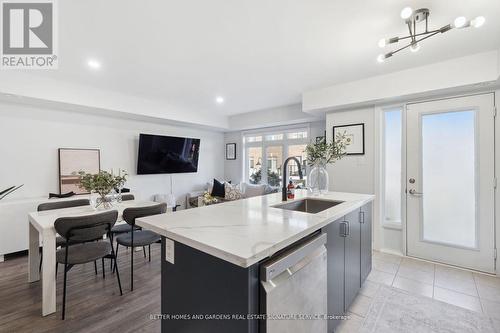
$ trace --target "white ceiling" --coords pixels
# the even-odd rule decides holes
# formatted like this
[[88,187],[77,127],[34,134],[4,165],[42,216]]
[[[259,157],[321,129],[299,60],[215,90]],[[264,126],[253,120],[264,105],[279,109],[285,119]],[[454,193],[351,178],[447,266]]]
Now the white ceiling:
[[[500,48],[500,0],[439,0],[407,1],[385,0],[374,1],[360,0],[258,0],[246,1],[224,0],[149,0],[145,1],[123,0],[102,0],[68,1],[59,1],[59,69],[55,71],[38,71],[33,74],[55,79],[93,86],[143,98],[161,100],[207,114],[229,115],[299,102],[304,91],[493,49]],[[479,29],[454,30],[426,41],[418,53],[403,52],[383,64],[377,64],[376,58],[381,51],[376,44],[380,38],[406,33],[406,29],[398,14],[406,4],[415,8],[426,7],[431,8],[431,28],[437,28],[449,23],[457,16],[463,15],[470,18],[480,15],[486,16],[486,25]],[[102,61],[102,68],[97,71],[88,69],[86,63],[90,57]],[[225,105],[217,105],[214,101],[217,94],[226,97]]]

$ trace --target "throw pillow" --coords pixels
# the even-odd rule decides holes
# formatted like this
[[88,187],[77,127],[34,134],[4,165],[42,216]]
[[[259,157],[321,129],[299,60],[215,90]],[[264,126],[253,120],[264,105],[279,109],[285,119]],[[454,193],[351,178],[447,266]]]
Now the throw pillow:
[[212,196],[224,198],[225,196],[225,190],[224,183],[219,182],[218,180],[214,178],[213,183],[213,185],[211,193]]
[[238,184],[234,185],[231,184],[226,182],[227,183],[224,183],[225,196],[225,200],[231,201],[236,200],[238,200],[242,198],[242,193],[240,188]]
[[262,184],[250,184],[244,183],[244,188],[243,190],[245,198],[247,198],[264,195],[265,194],[266,186],[268,185]]

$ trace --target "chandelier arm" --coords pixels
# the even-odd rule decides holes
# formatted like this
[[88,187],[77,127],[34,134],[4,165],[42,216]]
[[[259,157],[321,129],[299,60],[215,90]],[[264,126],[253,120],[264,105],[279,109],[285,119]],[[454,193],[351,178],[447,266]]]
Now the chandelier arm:
[[420,39],[416,41],[416,43],[420,42],[424,40],[434,36],[438,34],[439,33],[441,32],[438,31],[436,32],[435,32]]
[[414,37],[419,37],[419,36],[432,34],[437,32],[441,32],[441,29],[436,29],[436,30],[425,32],[413,35],[414,36],[397,37],[400,40],[402,40]]
[[413,33],[414,34],[412,30],[411,20],[410,22],[408,19],[407,24],[410,36],[413,37]]
[[[413,43],[411,43],[398,49],[389,53],[391,53],[391,56],[405,49],[410,47]],[[415,41],[417,43],[429,38],[441,32],[437,31],[435,31],[435,32],[424,37],[420,39]]]

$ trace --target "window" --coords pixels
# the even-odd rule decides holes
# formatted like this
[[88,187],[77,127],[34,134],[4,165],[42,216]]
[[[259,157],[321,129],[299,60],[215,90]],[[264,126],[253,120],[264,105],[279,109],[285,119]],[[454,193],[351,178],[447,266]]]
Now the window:
[[265,140],[270,141],[279,140],[283,140],[283,134],[270,134],[265,136]]
[[305,154],[305,148],[308,143],[308,129],[299,128],[290,130],[275,130],[265,133],[252,134],[244,135],[246,167],[245,173],[245,177],[249,183],[255,184],[262,183],[277,187],[283,185],[283,172],[282,167],[284,160],[290,156],[294,156],[300,161],[303,173],[304,180],[300,181],[298,167],[293,160],[288,165],[287,176],[291,178],[294,182],[305,184],[307,158]]
[[261,182],[262,155],[262,147],[251,147],[247,149],[248,163],[248,171],[247,175],[249,182],[253,184],[257,184]]
[[308,137],[307,135],[307,131],[301,131],[299,132],[293,132],[287,133],[287,138],[290,139],[304,139]]
[[401,185],[402,174],[402,109],[398,108],[384,111],[383,116],[383,171],[384,223],[394,224],[401,224],[401,210],[402,184]]
[[262,140],[262,136],[247,136],[249,137],[245,137],[245,142],[261,142]]

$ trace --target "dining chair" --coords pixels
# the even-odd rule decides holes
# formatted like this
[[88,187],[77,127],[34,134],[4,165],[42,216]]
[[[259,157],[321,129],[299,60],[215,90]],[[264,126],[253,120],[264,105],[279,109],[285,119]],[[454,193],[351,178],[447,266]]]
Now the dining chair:
[[[142,207],[126,208],[123,212],[123,218],[129,227],[129,233],[123,234],[116,237],[116,253],[118,255],[119,245],[125,246],[131,248],[131,270],[130,274],[131,284],[131,291],[133,291],[133,267],[134,247],[143,247],[148,246],[149,250],[149,261],[151,261],[151,244],[161,242],[161,236],[149,230],[137,230],[135,223],[137,218],[161,214],[165,213],[167,209],[166,203],[160,203],[152,206]],[[116,266],[116,260],[115,262],[115,268]]]
[[[89,199],[76,199],[74,200],[64,200],[52,202],[48,202],[38,205],[37,210],[38,212],[50,210],[69,208],[75,207],[86,206],[90,205]],[[66,240],[60,236],[56,236],[56,248],[62,247],[66,245]],[[40,251],[40,256],[39,271],[41,271],[43,259],[43,251]],[[97,265],[98,264],[94,263],[95,272],[97,276]]]
[[[112,229],[108,236],[109,237],[111,238],[112,244],[116,235],[122,234],[130,232],[130,227],[128,224],[124,223],[124,224],[115,225]],[[135,200],[135,198],[133,194],[123,194],[122,197],[122,201],[128,201]],[[145,259],[146,257],[146,251],[144,246],[143,248],[143,252]],[[142,229],[140,227],[136,227],[137,231]],[[110,269],[112,269],[112,267],[113,263],[111,261],[110,265],[111,265]]]
[[65,247],[56,251],[56,264],[64,264],[64,277],[63,298],[62,319],[65,320],[67,280],[67,275],[71,268],[75,265],[87,263],[101,259],[115,259],[114,269],[116,273],[120,294],[123,295],[114,249],[110,239],[104,241],[103,236],[109,232],[116,222],[118,215],[117,210],[112,210],[97,214],[73,217],[63,217],[59,218],[54,222],[54,226],[57,232],[67,240]]

